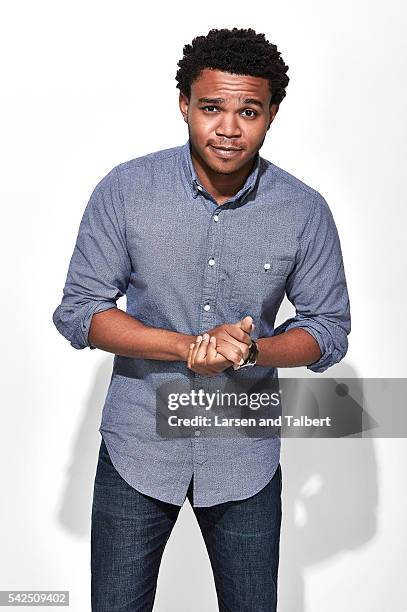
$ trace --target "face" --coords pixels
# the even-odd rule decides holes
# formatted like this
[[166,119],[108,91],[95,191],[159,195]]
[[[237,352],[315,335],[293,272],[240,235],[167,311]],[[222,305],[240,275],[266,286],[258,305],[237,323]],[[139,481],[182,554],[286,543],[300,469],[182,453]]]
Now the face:
[[251,166],[253,158],[264,142],[266,133],[278,110],[278,104],[270,105],[271,94],[268,80],[260,77],[233,74],[211,69],[204,69],[199,78],[192,83],[190,100],[181,93],[179,101],[181,113],[188,124],[189,136],[193,152],[207,171],[217,174],[233,174]]

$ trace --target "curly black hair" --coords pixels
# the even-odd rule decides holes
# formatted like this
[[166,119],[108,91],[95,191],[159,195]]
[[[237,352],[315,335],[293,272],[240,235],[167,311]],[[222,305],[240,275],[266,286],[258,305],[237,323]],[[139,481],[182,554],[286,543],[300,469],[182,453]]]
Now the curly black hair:
[[290,81],[286,73],[289,67],[285,64],[276,45],[269,42],[262,33],[256,33],[252,28],[244,29],[232,28],[234,29],[211,29],[206,36],[197,36],[192,40],[192,44],[186,44],[183,49],[183,57],[178,63],[179,68],[176,75],[177,87],[189,100],[191,92],[191,84],[205,68],[217,69],[229,73],[262,77],[268,79],[270,91],[272,95],[270,104],[279,104],[286,95],[285,89]]

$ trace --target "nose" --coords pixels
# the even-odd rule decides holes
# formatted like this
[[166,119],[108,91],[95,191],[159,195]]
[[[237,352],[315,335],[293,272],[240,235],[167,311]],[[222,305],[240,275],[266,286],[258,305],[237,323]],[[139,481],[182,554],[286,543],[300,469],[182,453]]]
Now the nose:
[[236,118],[234,113],[222,113],[218,124],[216,127],[216,135],[220,137],[231,138],[240,138],[241,132]]

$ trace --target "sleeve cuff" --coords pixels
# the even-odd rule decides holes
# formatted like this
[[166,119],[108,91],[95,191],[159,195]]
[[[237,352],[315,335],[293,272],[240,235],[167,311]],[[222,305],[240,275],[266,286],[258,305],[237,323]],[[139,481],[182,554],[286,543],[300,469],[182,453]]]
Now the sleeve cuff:
[[[78,324],[77,315],[73,320],[74,311],[66,306],[60,305],[53,314],[53,321],[58,330],[63,336],[69,340],[72,347],[79,350],[85,348],[96,349],[90,344],[88,336],[92,318],[94,314],[113,308],[117,308],[116,303],[111,301],[107,301],[92,302],[82,307],[80,319]],[[75,321],[75,326],[73,325]]]
[[346,353],[348,344],[346,334],[344,334],[344,338],[342,342],[345,345],[340,349],[336,348],[341,344],[334,341],[332,333],[328,332],[325,326],[315,320],[309,319],[304,319],[298,320],[297,317],[290,318],[274,330],[274,335],[278,335],[290,329],[301,328],[308,332],[318,343],[321,353],[319,360],[306,366],[308,369],[317,373],[321,373],[340,361]]
[[117,308],[117,304],[110,301],[105,301],[103,302],[98,302],[90,307],[81,321],[82,342],[79,346],[75,346],[71,341],[71,343],[74,348],[89,348],[93,350],[97,348],[90,344],[89,339],[89,332],[92,318],[94,314],[108,310],[113,308]]

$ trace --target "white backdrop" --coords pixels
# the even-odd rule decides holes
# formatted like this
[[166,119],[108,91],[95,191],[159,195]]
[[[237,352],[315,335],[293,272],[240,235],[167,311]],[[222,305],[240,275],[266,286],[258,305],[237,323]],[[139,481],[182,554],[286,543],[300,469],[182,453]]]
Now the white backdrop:
[[[62,296],[62,289],[84,207],[96,183],[117,163],[187,141],[188,133],[179,111],[175,75],[184,44],[213,27],[252,27],[277,44],[290,69],[287,93],[260,154],[320,191],[331,207],[340,234],[351,302],[352,328],[347,358],[322,376],[406,377],[405,282],[406,195],[403,187],[406,169],[406,9],[402,2],[372,0],[264,2],[150,3],[90,1],[10,3],[2,10],[0,43],[3,61],[1,111],[2,290],[2,477],[0,590],[69,589],[72,612],[90,611],[90,509],[100,436],[98,429],[113,356],[102,351],[74,350],[55,328],[50,319]],[[343,439],[335,440],[282,440],[283,512],[279,593],[279,612],[407,612],[407,591],[405,583],[407,494],[405,470],[407,451],[405,439]],[[209,561],[192,509],[186,501],[163,556],[154,612],[216,612],[216,597]],[[319,376],[301,369],[279,371],[282,376]],[[278,321],[289,311],[285,302]]]

